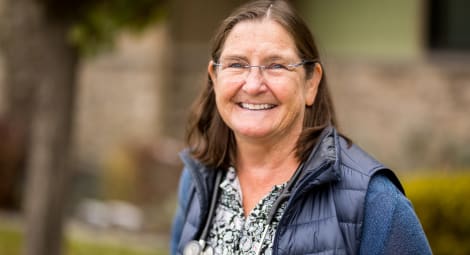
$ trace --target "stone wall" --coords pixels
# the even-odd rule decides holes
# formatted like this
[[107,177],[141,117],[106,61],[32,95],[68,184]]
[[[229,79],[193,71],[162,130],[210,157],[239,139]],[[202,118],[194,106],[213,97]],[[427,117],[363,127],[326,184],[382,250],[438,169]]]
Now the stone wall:
[[424,59],[411,62],[393,63],[358,61],[354,62],[334,60],[327,64],[329,68],[329,77],[340,121],[346,133],[354,140],[394,168],[406,169],[419,167],[434,168],[445,166],[452,167],[470,165],[470,90],[470,60],[448,60]]

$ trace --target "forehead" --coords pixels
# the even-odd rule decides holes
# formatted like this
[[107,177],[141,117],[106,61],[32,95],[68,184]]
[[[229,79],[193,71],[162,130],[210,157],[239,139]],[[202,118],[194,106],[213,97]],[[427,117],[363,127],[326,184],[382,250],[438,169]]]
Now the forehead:
[[231,56],[256,57],[262,58],[275,57],[295,58],[297,55],[297,49],[292,35],[278,23],[269,19],[262,19],[264,20],[247,21],[243,21],[234,26],[234,27],[228,35],[225,41],[221,55],[221,57]]

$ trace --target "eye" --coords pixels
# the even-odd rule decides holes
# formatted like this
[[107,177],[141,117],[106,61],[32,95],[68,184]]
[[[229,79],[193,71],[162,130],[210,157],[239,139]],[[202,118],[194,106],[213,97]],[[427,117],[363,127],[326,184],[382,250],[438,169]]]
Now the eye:
[[241,69],[246,68],[247,64],[242,62],[229,62],[225,64],[225,68],[236,69]]
[[273,70],[286,70],[288,69],[286,65],[281,64],[277,63],[272,63],[268,65],[267,64],[266,69]]

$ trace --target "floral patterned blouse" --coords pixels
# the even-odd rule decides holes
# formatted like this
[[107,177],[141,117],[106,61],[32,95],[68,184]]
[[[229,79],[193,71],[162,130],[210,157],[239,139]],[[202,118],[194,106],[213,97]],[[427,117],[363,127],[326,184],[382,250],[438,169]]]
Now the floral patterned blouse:
[[267,219],[272,207],[274,203],[281,193],[286,184],[276,185],[272,188],[271,192],[261,199],[245,219],[242,204],[242,196],[238,178],[234,168],[230,167],[220,185],[220,195],[209,235],[208,244],[214,248],[214,254],[247,254],[254,255],[261,244],[262,246],[261,254],[271,254],[274,235],[279,221],[286,207],[286,202],[281,203],[270,225],[264,241],[260,240],[267,224]]

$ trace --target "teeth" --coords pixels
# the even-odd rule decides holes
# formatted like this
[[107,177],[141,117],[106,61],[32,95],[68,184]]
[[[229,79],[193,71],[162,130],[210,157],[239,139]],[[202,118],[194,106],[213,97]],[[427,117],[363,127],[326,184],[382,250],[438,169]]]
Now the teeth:
[[270,104],[257,104],[241,103],[241,107],[246,109],[253,110],[263,110],[270,109],[274,107],[274,105]]

